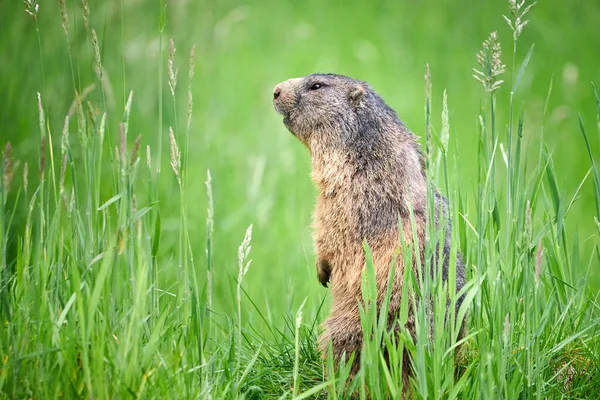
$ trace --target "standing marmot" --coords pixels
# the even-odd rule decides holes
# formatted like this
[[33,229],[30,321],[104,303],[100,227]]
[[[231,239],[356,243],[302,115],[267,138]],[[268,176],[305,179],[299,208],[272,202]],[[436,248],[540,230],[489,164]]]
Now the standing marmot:
[[[315,74],[288,80],[277,85],[274,90],[274,107],[284,118],[284,125],[311,150],[312,178],[319,191],[314,218],[314,237],[319,281],[325,286],[331,281],[332,309],[320,340],[321,350],[325,356],[330,339],[336,361],[344,353],[357,352],[356,360],[362,345],[362,335],[357,298],[361,299],[361,276],[365,263],[363,240],[367,241],[371,248],[378,286],[378,296],[380,301],[385,294],[389,270],[393,257],[400,247],[398,218],[402,218],[403,234],[406,242],[413,242],[413,233],[407,201],[412,202],[422,261],[425,237],[427,189],[423,158],[415,135],[408,130],[396,114],[367,83],[343,76],[331,74]],[[398,257],[393,289],[389,307],[389,319],[398,316],[403,275],[403,257]],[[450,227],[448,226],[444,249],[443,280],[447,279],[450,247]],[[465,279],[464,267],[459,255],[456,268],[456,292],[463,287]],[[436,216],[447,211],[446,199],[435,191]],[[413,318],[409,317],[406,328],[414,334]]]

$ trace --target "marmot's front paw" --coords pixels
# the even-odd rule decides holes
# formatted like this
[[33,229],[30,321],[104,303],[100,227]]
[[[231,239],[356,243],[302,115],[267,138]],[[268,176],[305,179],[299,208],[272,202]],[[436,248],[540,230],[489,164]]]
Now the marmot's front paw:
[[325,287],[327,287],[330,280],[331,272],[331,268],[330,264],[326,261],[322,260],[318,260],[320,261],[317,261],[317,266],[318,278],[321,284]]

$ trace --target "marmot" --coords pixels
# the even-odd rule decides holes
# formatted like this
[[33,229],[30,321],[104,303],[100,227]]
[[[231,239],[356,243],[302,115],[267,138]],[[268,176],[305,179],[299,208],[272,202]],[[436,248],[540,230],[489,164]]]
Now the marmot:
[[[300,78],[290,79],[277,85],[273,93],[274,109],[284,116],[284,124],[310,151],[312,166],[311,177],[318,189],[318,197],[314,214],[314,242],[317,258],[316,266],[320,283],[325,286],[331,282],[332,310],[324,324],[325,329],[320,339],[320,350],[325,357],[331,339],[334,358],[338,361],[342,354],[355,352],[357,361],[362,345],[362,335],[358,303],[361,298],[361,275],[365,265],[363,241],[367,241],[371,250],[376,274],[379,300],[385,295],[391,262],[401,247],[398,221],[401,217],[405,242],[413,242],[413,233],[407,201],[412,204],[419,242],[421,261],[424,252],[427,193],[427,184],[423,158],[415,135],[409,131],[397,115],[366,82],[335,74],[314,74]],[[389,319],[393,320],[399,312],[403,273],[403,258],[399,255],[389,308]],[[451,230],[448,223],[444,245],[443,279],[447,280]],[[456,265],[456,292],[465,284],[465,272],[459,253]],[[435,215],[448,212],[447,200],[435,190]],[[405,328],[414,335],[414,319],[410,316]],[[408,373],[409,366],[404,363],[404,371]]]

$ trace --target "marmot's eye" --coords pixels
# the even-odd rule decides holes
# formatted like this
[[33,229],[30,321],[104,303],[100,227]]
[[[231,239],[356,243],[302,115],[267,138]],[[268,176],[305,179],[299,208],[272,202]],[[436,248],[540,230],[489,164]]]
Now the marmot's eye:
[[323,86],[319,83],[314,83],[310,88],[310,90],[317,90],[321,88]]

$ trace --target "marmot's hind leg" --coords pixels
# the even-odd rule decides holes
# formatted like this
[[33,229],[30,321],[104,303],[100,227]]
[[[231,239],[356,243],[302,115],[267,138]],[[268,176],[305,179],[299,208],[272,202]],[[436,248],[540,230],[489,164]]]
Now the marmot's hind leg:
[[350,358],[353,353],[354,358],[349,379],[352,379],[357,372],[360,365],[360,353],[363,342],[363,335],[359,318],[354,318],[331,317],[325,323],[325,330],[319,340],[319,348],[324,359],[328,358],[329,346],[331,342],[332,353],[337,371],[338,364],[342,359],[345,353],[345,357],[346,363]]

